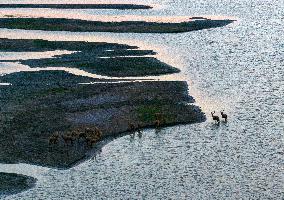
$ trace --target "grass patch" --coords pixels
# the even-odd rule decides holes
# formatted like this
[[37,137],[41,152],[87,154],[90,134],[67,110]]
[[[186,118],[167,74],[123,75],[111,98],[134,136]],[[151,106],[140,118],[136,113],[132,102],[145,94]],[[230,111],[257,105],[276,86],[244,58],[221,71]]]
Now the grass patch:
[[70,92],[71,92],[71,90],[67,88],[63,87],[58,87],[60,88],[52,88],[45,90],[39,92],[38,95],[39,96],[46,96],[51,95],[64,94]]
[[152,122],[155,120],[155,113],[157,113],[161,112],[161,107],[154,105],[143,105],[139,107],[138,107],[137,111],[139,119],[143,122],[147,123]]

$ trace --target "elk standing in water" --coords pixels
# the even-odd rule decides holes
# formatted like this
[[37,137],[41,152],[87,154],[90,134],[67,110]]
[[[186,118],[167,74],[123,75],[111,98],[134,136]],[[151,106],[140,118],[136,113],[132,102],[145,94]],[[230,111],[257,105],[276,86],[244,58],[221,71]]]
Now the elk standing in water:
[[214,121],[216,121],[219,125],[220,121],[219,116],[213,115],[215,114],[215,110],[214,112],[211,112],[212,117]]
[[227,122],[227,114],[224,113],[224,110],[219,112],[221,112],[221,115],[224,120],[225,118],[225,122]]

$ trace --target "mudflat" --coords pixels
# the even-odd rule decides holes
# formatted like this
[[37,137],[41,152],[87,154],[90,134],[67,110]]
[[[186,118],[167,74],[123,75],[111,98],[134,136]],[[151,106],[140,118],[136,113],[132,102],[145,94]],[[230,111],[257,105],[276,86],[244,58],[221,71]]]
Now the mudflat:
[[[155,127],[156,114],[159,113],[164,117],[160,126],[173,125],[183,123],[193,123],[205,121],[205,117],[201,110],[197,106],[188,104],[195,101],[192,97],[188,95],[186,82],[178,81],[164,81],[117,83],[100,83],[84,85],[78,85],[78,83],[94,81],[97,80],[91,78],[72,75],[62,71],[41,71],[37,72],[23,72],[15,73],[0,77],[0,82],[7,82],[13,85],[1,87],[0,104],[2,110],[0,118],[1,124],[0,130],[2,137],[0,141],[1,145],[0,162],[10,163],[24,162],[59,168],[68,168],[78,161],[85,158],[87,152],[92,148],[85,139],[75,138],[72,143],[65,143],[62,137],[68,132],[77,131],[85,131],[87,127],[90,131],[96,127],[102,132],[102,139],[109,136],[116,136],[125,132],[134,132],[128,124],[133,124],[135,129],[139,126],[142,132],[142,128],[151,127]],[[60,136],[56,144],[50,144],[49,139],[54,132],[59,132]]]
[[[70,54],[65,54],[50,58],[33,59],[23,60],[11,60],[10,62],[18,62],[31,67],[60,67],[77,68],[92,73],[109,76],[120,77],[156,75],[175,73],[179,72],[180,70],[165,63],[152,56],[157,54],[152,50],[142,50],[135,46],[114,43],[92,42],[66,41],[58,41],[36,40],[29,39],[27,40],[22,40],[0,39],[0,51],[11,52],[39,52],[61,50],[65,50],[75,52]],[[9,63],[9,59],[4,61]]]
[[77,19],[53,18],[0,18],[0,28],[17,29],[34,30],[57,31],[85,32],[109,32],[132,33],[179,33],[218,27],[225,26],[235,21],[233,20],[227,19],[217,20],[219,19],[197,18],[189,21],[177,23],[158,22],[136,21],[107,22],[101,21],[92,21]]

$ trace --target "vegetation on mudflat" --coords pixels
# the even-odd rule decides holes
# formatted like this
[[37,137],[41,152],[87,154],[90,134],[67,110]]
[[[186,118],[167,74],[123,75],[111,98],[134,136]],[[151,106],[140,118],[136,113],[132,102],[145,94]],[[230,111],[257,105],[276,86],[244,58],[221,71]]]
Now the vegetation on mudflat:
[[[78,161],[84,158],[91,146],[104,137],[117,135],[130,130],[129,123],[139,128],[156,126],[156,113],[161,113],[165,120],[161,121],[160,126],[172,125],[180,123],[191,123],[204,121],[205,117],[199,108],[187,103],[194,102],[193,98],[188,95],[186,82],[174,81],[148,82],[110,83],[99,83],[92,85],[77,85],[81,82],[91,82],[92,78],[76,76],[62,71],[41,71],[37,72],[19,72],[0,77],[0,82],[9,82],[13,85],[0,88],[0,105],[2,109],[0,116],[1,147],[0,156],[0,162],[12,163],[23,161],[30,163],[54,167],[69,167]],[[80,133],[87,129],[95,130],[94,126],[101,132],[101,136],[88,133],[85,137],[79,137]],[[57,142],[50,144],[49,139],[56,139]],[[57,138],[56,132],[60,133]]]

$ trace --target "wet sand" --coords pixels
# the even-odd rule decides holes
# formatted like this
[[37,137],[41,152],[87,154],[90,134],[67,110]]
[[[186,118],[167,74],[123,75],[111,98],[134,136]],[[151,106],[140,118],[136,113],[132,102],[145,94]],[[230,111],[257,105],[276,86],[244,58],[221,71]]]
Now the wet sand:
[[6,173],[0,172],[0,195],[9,195],[21,192],[25,190],[29,189],[35,185],[36,179],[27,176],[11,173]]
[[131,33],[179,33],[200,30],[204,29],[220,27],[225,26],[235,21],[234,20],[228,19],[218,19],[200,18],[197,17],[188,19],[190,20],[178,23],[157,22],[135,21],[108,22],[102,21],[91,21],[76,19],[54,18],[0,18],[0,28],[16,29],[33,30],[58,31],[85,32],[108,32]]

